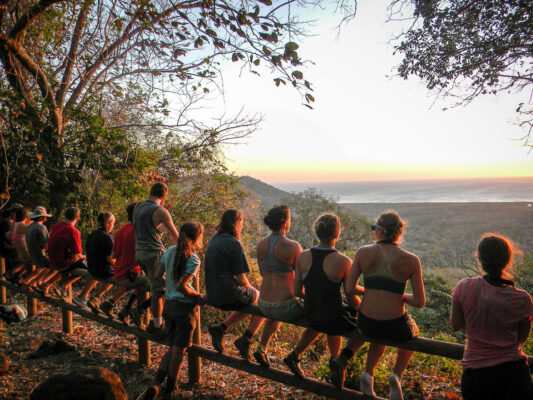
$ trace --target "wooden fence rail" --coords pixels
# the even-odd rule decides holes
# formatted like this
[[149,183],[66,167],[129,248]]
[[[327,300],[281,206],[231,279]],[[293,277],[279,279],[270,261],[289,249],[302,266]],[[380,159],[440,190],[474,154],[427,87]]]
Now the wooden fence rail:
[[[368,399],[368,397],[359,392],[345,388],[338,390],[333,386],[317,380],[308,378],[302,379],[288,372],[274,368],[266,368],[239,358],[232,357],[206,348],[201,346],[200,323],[200,317],[199,312],[196,317],[198,324],[194,337],[194,344],[189,350],[189,382],[194,384],[201,383],[201,358],[252,374],[335,399]],[[138,342],[138,358],[140,363],[147,366],[151,364],[150,349],[150,342],[155,342],[165,345],[170,345],[168,339],[159,339],[145,331],[135,326],[131,326],[84,309],[68,302],[48,297],[44,298],[38,294],[22,286],[14,284],[5,280],[5,266],[4,259],[0,258],[0,304],[7,302],[6,288],[28,296],[28,306],[37,308],[36,304],[37,300],[62,308],[63,332],[72,333],[72,312],[123,332],[137,336]],[[369,339],[361,335],[357,331],[353,331],[345,337],[367,341],[371,341],[393,347],[407,349],[422,353],[460,360],[464,350],[464,345],[419,337],[407,342],[399,343]],[[96,279],[85,270],[81,269],[76,269],[70,272],[74,275],[118,285],[112,278],[104,280]],[[252,305],[239,310],[246,313],[260,316],[264,316],[257,306]],[[302,318],[290,323],[302,327],[308,327],[306,320]],[[533,357],[528,356],[529,365],[533,367]]]

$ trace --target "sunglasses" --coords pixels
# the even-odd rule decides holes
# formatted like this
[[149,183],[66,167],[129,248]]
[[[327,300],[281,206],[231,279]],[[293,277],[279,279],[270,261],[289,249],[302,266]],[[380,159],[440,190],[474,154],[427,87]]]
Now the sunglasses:
[[374,230],[379,229],[383,230],[385,229],[381,226],[377,224],[373,224],[370,226],[372,231],[376,231]]

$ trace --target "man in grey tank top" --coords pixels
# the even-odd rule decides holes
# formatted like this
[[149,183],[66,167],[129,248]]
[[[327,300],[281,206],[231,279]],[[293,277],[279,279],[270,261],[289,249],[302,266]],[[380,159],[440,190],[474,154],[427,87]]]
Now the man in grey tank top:
[[165,283],[162,275],[155,276],[155,271],[160,262],[160,258],[165,250],[162,240],[162,227],[164,226],[170,234],[173,240],[173,243],[177,243],[178,237],[178,233],[175,227],[170,214],[163,206],[168,190],[167,186],[163,183],[155,183],[151,188],[148,200],[138,203],[133,214],[133,220],[136,248],[136,261],[150,279],[151,311],[153,319],[146,330],[157,335],[162,333],[162,313],[164,298]]

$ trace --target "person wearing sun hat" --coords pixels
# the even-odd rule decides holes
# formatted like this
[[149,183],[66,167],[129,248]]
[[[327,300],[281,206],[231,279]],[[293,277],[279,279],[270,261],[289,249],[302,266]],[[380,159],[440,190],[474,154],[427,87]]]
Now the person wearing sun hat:
[[51,269],[50,260],[47,255],[47,245],[49,237],[49,233],[47,228],[44,224],[48,217],[52,217],[43,206],[37,206],[34,210],[27,215],[33,222],[26,230],[26,242],[32,263],[38,268],[28,276],[22,283],[29,286],[35,287],[42,292],[42,294],[47,295],[48,288],[40,287],[46,282],[54,277],[57,273]]

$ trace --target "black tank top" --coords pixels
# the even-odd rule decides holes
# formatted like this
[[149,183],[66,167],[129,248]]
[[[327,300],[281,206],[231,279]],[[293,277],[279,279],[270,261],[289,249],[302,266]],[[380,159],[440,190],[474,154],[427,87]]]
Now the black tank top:
[[343,313],[341,287],[342,281],[334,282],[324,273],[323,264],[324,258],[328,255],[337,251],[336,249],[313,248],[311,248],[312,262],[311,267],[303,281],[305,292],[304,309],[306,318],[310,324],[323,324],[334,320],[340,317]]

